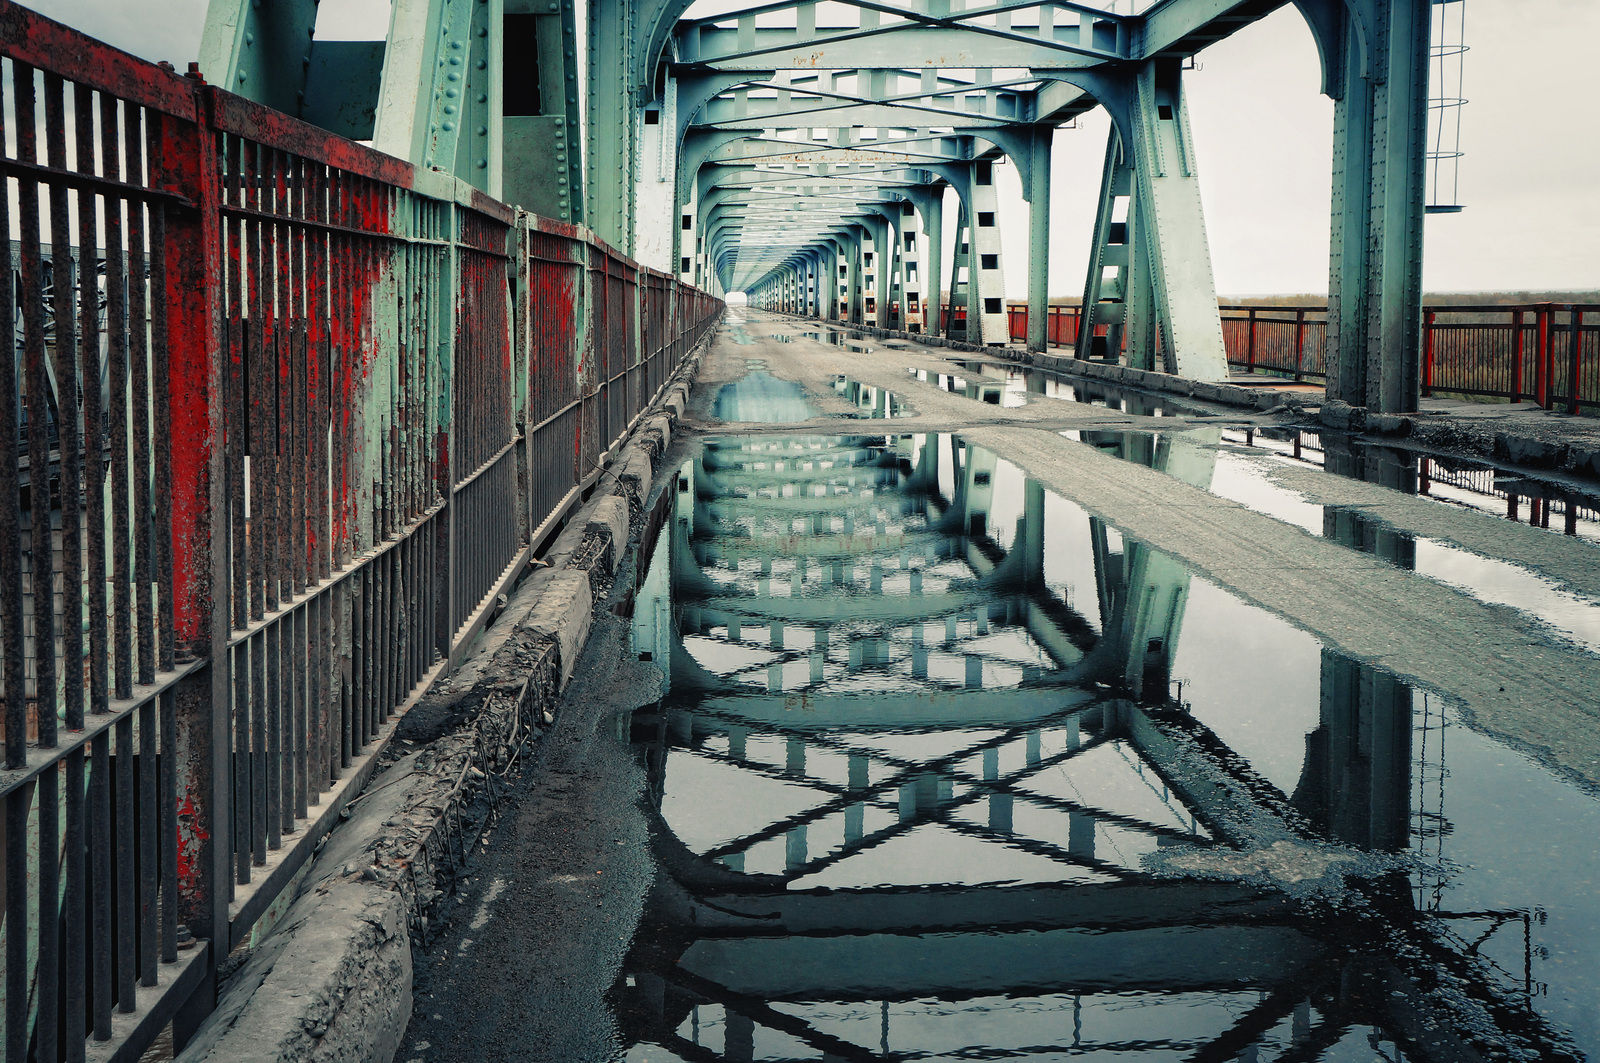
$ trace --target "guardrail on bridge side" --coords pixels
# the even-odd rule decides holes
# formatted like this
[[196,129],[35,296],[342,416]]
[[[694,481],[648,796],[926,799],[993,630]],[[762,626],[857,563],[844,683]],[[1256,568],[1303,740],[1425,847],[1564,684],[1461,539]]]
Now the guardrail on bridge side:
[[0,633],[5,819],[3,1034],[6,1059],[135,1059],[170,1021],[179,1044],[211,1007],[217,968],[294,876],[372,768],[376,741],[470,645],[492,606],[599,475],[608,455],[720,313],[722,301],[627,259],[586,231],[519,212],[467,187],[112,48],[16,5],[0,0],[0,115],[8,123],[0,213],[3,312],[14,322],[8,387],[0,387],[0,465]]
[[[1527,399],[1545,408],[1565,407],[1571,414],[1600,408],[1600,369],[1592,363],[1600,344],[1600,304],[1547,303],[1434,305],[1423,307],[1422,394],[1446,393],[1520,402]],[[1219,308],[1229,365],[1304,380],[1324,380],[1327,306],[1224,305]],[[1050,346],[1075,346],[1080,310],[1076,305],[1050,305],[1048,339]],[[1012,302],[1008,307],[1010,340],[1017,342],[1027,338],[1028,307]]]

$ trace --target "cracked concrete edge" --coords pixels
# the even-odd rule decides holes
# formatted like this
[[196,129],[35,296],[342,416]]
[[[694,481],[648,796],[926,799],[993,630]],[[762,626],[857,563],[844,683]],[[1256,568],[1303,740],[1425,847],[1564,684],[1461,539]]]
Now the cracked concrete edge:
[[462,810],[515,768],[526,743],[542,733],[591,631],[595,595],[607,589],[641,523],[642,508],[657,464],[670,442],[672,423],[684,408],[711,329],[671,377],[654,414],[646,411],[613,463],[615,486],[609,494],[598,486],[545,555],[546,566],[524,579],[466,662],[418,703],[464,705],[472,718],[422,749],[389,761],[346,810],[346,818],[323,840],[297,887],[298,895],[273,933],[252,951],[235,954],[236,966],[222,988],[217,1007],[178,1058],[181,1063],[392,1063],[412,1013],[412,940],[426,937],[456,866],[455,853],[471,847]]

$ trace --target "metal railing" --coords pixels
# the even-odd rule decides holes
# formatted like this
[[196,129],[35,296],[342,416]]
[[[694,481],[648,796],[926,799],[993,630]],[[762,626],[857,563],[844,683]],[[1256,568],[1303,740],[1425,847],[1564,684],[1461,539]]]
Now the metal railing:
[[674,366],[715,321],[721,301],[632,262],[584,231],[517,212],[462,185],[115,50],[4,0],[0,3],[0,118],[5,124],[0,248],[1,304],[15,335],[0,393],[0,460],[0,631],[5,821],[3,1036],[6,1060],[136,1059],[170,1021],[180,1046],[213,1004],[217,968],[250,932],[363,783],[394,720],[466,651],[495,601],[564,519]]
[[[1600,346],[1600,304],[1536,304],[1434,305],[1424,307],[1422,343],[1422,394],[1440,393],[1503,399],[1514,403],[1529,399],[1545,408],[1564,407],[1571,413],[1600,407],[1600,369],[1592,363]],[[1266,372],[1302,380],[1325,380],[1327,306],[1222,305],[1219,310],[1229,364],[1253,372]],[[1078,306],[1049,306],[1049,346],[1073,346],[1078,328]],[[1021,342],[1027,338],[1028,309],[1024,304],[1008,304],[1010,339]]]

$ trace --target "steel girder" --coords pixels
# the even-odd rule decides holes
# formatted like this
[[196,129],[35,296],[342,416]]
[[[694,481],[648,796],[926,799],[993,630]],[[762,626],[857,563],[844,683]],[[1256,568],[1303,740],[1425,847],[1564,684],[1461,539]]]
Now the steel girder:
[[[1126,173],[1109,166],[1103,205],[1124,182],[1133,203],[1119,244],[1108,243],[1114,221],[1099,226],[1087,290],[1117,282],[1120,298],[1096,298],[1089,310],[1133,342],[1135,360],[1205,377],[1220,373],[1210,274],[1180,91],[1169,74],[1181,60],[1283,6],[1286,0],[1161,0],[1140,14],[1117,14],[1097,4],[1012,0],[961,7],[948,0],[783,0],[685,20],[686,0],[395,0],[385,41],[317,42],[315,0],[211,0],[202,47],[201,70],[218,85],[426,166],[446,170],[488,192],[555,218],[587,222],[622,251],[635,252],[645,121],[664,117],[656,175],[680,220],[657,264],[696,277],[713,263],[706,212],[695,210],[702,164],[765,161],[829,168],[830,183],[851,154],[881,165],[903,161],[937,176],[932,186],[903,186],[893,196],[913,200],[931,243],[929,209],[946,174],[999,151],[1016,162],[1033,214],[1029,302],[1038,311],[1048,259],[1045,197],[1033,194],[1049,170],[1041,133],[1097,105],[1113,112]],[[1419,388],[1420,294],[1428,0],[1293,0],[1319,47],[1324,90],[1336,103],[1328,352],[1332,396],[1398,413],[1415,407]],[[734,244],[739,204],[727,202],[718,225],[722,246]],[[540,105],[506,104],[536,80]],[[1030,346],[1042,343],[1043,313],[1031,313]],[[587,84],[579,83],[578,41],[587,41]],[[829,240],[838,225],[809,231],[812,242]],[[748,235],[769,237],[765,221]],[[932,256],[928,280],[944,265]]]

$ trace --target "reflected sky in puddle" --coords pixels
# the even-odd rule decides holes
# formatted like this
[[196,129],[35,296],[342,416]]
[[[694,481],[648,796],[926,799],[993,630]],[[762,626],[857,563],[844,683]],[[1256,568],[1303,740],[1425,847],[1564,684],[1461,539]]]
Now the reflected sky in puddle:
[[[1542,1059],[1575,1059],[1597,1047],[1600,805],[1466,727],[1437,699],[1351,660],[1031,482],[1011,463],[945,435],[713,440],[680,471],[634,612],[634,646],[670,679],[664,704],[634,717],[635,748],[647,767],[659,873],[616,996],[627,1060],[932,1059],[1469,1059],[1464,1039]],[[1201,862],[1264,854],[1265,879],[1167,877],[1152,871],[1185,852]],[[1334,905],[1302,900],[1334,856],[1360,873],[1328,886]]]
[[[1565,589],[1540,573],[1503,559],[1489,557],[1439,539],[1407,533],[1356,507],[1323,505],[1309,502],[1302,493],[1272,480],[1271,471],[1280,460],[1301,460],[1320,469],[1326,467],[1319,449],[1312,462],[1305,440],[1276,440],[1255,431],[1196,428],[1182,433],[1158,434],[1112,431],[1063,432],[1115,456],[1170,472],[1189,468],[1198,460],[1210,470],[1210,479],[1200,483],[1179,471],[1174,474],[1217,495],[1395,565],[1435,579],[1487,603],[1515,608],[1592,651],[1600,654],[1600,602]],[[1394,482],[1420,487],[1415,472],[1420,462],[1435,461],[1434,471],[1449,473],[1433,459],[1391,451],[1387,455],[1412,471]],[[1469,505],[1457,497],[1469,493],[1465,486],[1447,485],[1451,504]],[[1579,531],[1595,531],[1593,519],[1577,521]],[[1259,442],[1269,444],[1253,454],[1248,451]],[[1156,458],[1169,449],[1180,453]],[[1191,452],[1210,455],[1197,460]],[[1242,444],[1247,450],[1227,449]]]
[[1202,413],[1197,407],[1173,401],[1170,397],[1112,387],[1096,381],[1068,376],[1041,369],[994,362],[957,360],[956,364],[978,377],[983,384],[991,380],[1004,382],[1005,389],[1023,398],[1005,405],[1021,405],[1029,396],[1081,403],[1141,416],[1161,417]]
[[724,385],[718,392],[713,405],[713,416],[718,420],[734,422],[790,423],[811,419],[820,413],[806,399],[804,389],[794,382],[775,377],[761,369],[756,369],[737,381]]

